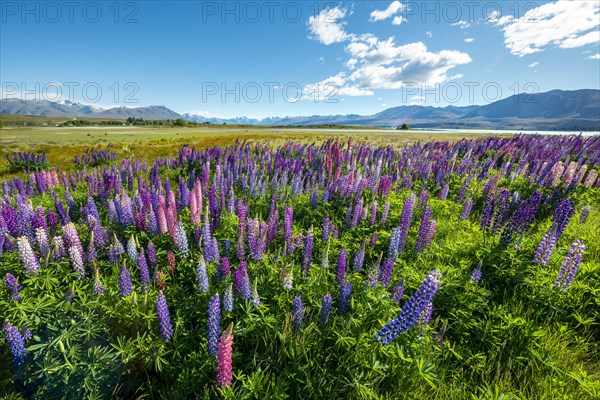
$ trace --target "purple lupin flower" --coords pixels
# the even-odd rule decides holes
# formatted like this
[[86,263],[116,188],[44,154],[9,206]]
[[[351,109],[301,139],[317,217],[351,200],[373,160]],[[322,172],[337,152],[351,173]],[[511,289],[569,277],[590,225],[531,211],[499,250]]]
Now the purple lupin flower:
[[585,224],[586,223],[590,213],[590,211],[589,207],[586,206],[582,208],[580,215],[580,222],[581,224]]
[[232,284],[229,284],[225,291],[223,301],[223,307],[224,311],[228,312],[232,312],[233,310],[233,301],[234,303],[233,297],[233,293]]
[[492,220],[494,213],[495,200],[491,197],[487,199],[482,216],[481,222],[481,226],[482,230],[486,230],[490,228]]
[[173,334],[167,302],[162,290],[159,290],[155,303],[156,311],[157,316],[161,335],[166,343],[171,339]]
[[147,246],[147,250],[148,260],[151,266],[156,267],[157,263],[158,265],[158,260],[155,245],[151,242],[149,242]]
[[375,247],[377,243],[377,233],[375,232],[373,232],[370,238],[370,243],[371,247]]
[[328,323],[331,317],[332,303],[332,298],[331,294],[327,293],[329,294],[324,295],[322,299],[321,312],[320,321],[321,325],[324,325]]
[[230,267],[230,263],[228,258],[224,256],[221,260],[220,268],[219,271],[219,275],[220,279],[225,279],[230,273],[231,268]]
[[476,284],[478,284],[482,276],[482,261],[480,261],[476,268],[474,268],[471,274],[470,279],[471,280]]
[[150,281],[150,276],[146,259],[143,248],[140,252],[138,259],[138,265],[140,274],[140,278],[142,285],[142,292],[146,293],[149,289]]
[[444,183],[444,184],[438,195],[439,199],[444,200],[446,200],[448,195],[449,189],[449,185],[448,183]]
[[414,193],[411,193],[404,203],[403,208],[400,219],[399,233],[396,247],[397,251],[402,251],[405,249],[407,234],[409,229],[412,222],[414,212],[416,197]]
[[11,293],[11,300],[14,301],[19,301],[23,298],[19,295],[19,290],[22,289],[22,285],[20,284],[15,276],[8,272],[5,276],[5,282],[8,289]]
[[236,295],[244,299],[251,299],[252,295],[251,290],[249,277],[247,271],[247,262],[241,262],[239,267],[233,272],[234,278],[234,291]]
[[391,297],[396,303],[400,302],[403,296],[404,290],[404,278],[402,281],[395,285],[392,291]]
[[341,284],[340,289],[340,294],[338,308],[340,315],[344,315],[350,311],[350,300],[352,289],[352,284],[348,280],[344,279]]
[[347,248],[343,247],[338,254],[337,262],[336,275],[336,282],[340,284],[344,280],[347,261],[346,249]]
[[379,330],[375,336],[376,341],[379,341],[382,345],[386,346],[400,334],[412,327],[437,292],[441,283],[441,274],[437,269],[430,273],[414,295],[408,300],[402,308],[398,317],[394,318]]
[[353,269],[358,272],[362,271],[363,268],[365,255],[366,239],[363,239],[361,246],[357,251],[355,254],[353,262]]
[[284,237],[284,241],[287,250],[287,254],[293,254],[294,247],[293,240],[293,232],[292,228],[293,224],[293,209],[288,206],[284,206],[284,222],[283,227]]
[[536,251],[533,261],[534,262],[546,267],[549,260],[554,250],[558,238],[554,234],[554,232],[551,228],[541,240]]
[[53,251],[52,249],[53,259],[56,261],[60,261],[66,254],[65,245],[62,237],[60,236],[55,236],[53,239]]
[[22,366],[26,362],[27,358],[27,351],[25,347],[25,338],[14,325],[7,321],[4,325],[2,330],[5,334],[5,337],[10,349],[13,356],[13,360],[17,368]]
[[310,264],[312,260],[312,256],[314,237],[312,231],[306,234],[304,241],[304,247],[302,267],[302,272],[305,277],[310,274]]
[[473,204],[473,200],[470,196],[465,202],[463,206],[463,209],[460,218],[460,220],[468,220],[469,216],[470,216]]
[[208,305],[208,315],[207,330],[208,346],[207,348],[209,356],[213,356],[217,354],[220,331],[221,327],[220,304],[220,299],[218,294],[214,294],[210,299]]
[[559,239],[563,231],[566,227],[572,216],[574,212],[574,206],[573,202],[566,198],[561,198],[558,202],[555,212],[553,216],[553,220],[556,228],[555,236]]
[[577,240],[571,245],[567,256],[559,271],[555,284],[555,286],[565,291],[571,284],[574,279],[583,258],[583,253],[586,247],[582,240]]
[[303,317],[304,311],[303,304],[301,296],[295,296],[293,300],[293,326],[294,330],[295,330],[299,329],[302,325],[303,321]]
[[416,252],[420,252],[426,247],[430,230],[431,220],[431,210],[429,205],[427,204],[424,209],[421,219],[421,223],[415,247]]
[[129,271],[126,267],[124,263],[123,264],[119,274],[119,281],[118,279],[119,286],[120,296],[125,297],[131,295],[132,291],[131,276]]
[[201,254],[197,266],[197,280],[198,288],[201,293],[207,293],[209,290],[209,281],[204,258]]
[[35,254],[32,249],[28,237],[22,236],[17,238],[18,253],[27,274],[32,275],[36,274],[40,266],[39,262]]
[[394,263],[394,259],[390,257],[387,257],[384,261],[381,267],[380,273],[379,280],[382,286],[387,287],[388,284],[392,274]]

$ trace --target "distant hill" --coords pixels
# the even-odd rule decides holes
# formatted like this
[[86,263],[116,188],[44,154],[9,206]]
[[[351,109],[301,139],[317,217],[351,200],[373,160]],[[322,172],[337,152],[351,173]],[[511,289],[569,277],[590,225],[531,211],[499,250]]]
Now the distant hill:
[[460,107],[456,106],[438,107],[411,105],[404,105],[390,108],[373,115],[320,115],[289,117],[271,117],[262,119],[247,117],[225,118],[208,118],[200,115],[188,114],[181,115],[163,106],[155,106],[132,108],[118,107],[105,110],[73,102],[24,101],[16,99],[0,100],[0,113],[55,117],[65,117],[123,119],[130,117],[141,118],[145,120],[161,120],[183,118],[197,123],[258,125],[275,126],[348,125],[380,127],[395,127],[404,123],[416,128],[472,128],[554,130],[600,130],[600,90],[588,89],[570,91],[554,90],[544,93],[515,95],[483,106],[475,105]]
[[108,109],[103,109],[79,103],[67,101],[59,102],[12,99],[2,99],[0,102],[0,114],[14,114],[35,116],[56,117],[66,117],[116,119],[127,119],[128,117],[141,118],[145,120],[162,120],[182,118],[182,116],[166,107],[162,106],[153,106],[132,108],[120,107]]

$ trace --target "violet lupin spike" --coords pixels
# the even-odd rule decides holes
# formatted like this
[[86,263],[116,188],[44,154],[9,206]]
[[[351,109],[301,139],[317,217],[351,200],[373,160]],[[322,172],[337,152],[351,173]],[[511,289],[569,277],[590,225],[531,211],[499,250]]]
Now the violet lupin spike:
[[162,290],[160,290],[156,298],[155,304],[158,320],[160,332],[163,339],[167,342],[171,339],[173,335],[169,312],[167,302]]

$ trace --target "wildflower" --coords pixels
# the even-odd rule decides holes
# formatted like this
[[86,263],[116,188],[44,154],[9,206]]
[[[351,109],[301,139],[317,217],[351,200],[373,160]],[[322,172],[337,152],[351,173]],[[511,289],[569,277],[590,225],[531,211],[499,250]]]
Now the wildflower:
[[172,337],[172,329],[168,307],[167,302],[162,290],[160,290],[156,298],[155,305],[161,335],[167,343]]
[[404,278],[402,281],[395,285],[392,291],[392,298],[396,303],[400,302],[403,296],[404,290]]
[[580,215],[580,222],[581,224],[585,224],[586,223],[590,213],[590,211],[589,207],[586,206],[582,208]]
[[346,249],[347,248],[343,247],[338,254],[337,264],[336,275],[336,282],[341,283],[343,280],[345,276],[346,262],[347,264],[346,255]]
[[93,290],[94,295],[98,296],[104,293],[105,289],[102,283],[99,278],[99,272],[97,269],[94,281]]
[[220,299],[218,294],[214,294],[210,299],[208,305],[208,318],[207,327],[208,335],[207,333],[208,341],[208,352],[209,356],[213,356],[217,354],[219,337],[220,331]]
[[77,274],[77,279],[79,280],[84,278],[86,273],[83,265],[83,261],[82,256],[79,250],[76,246],[69,247],[69,252],[72,264],[73,269]]
[[201,254],[198,262],[197,269],[197,276],[198,288],[201,293],[207,293],[209,290],[209,281],[206,268],[206,264],[204,259]]
[[382,286],[387,287],[388,284],[392,274],[394,263],[394,259],[390,257],[387,257],[384,261],[380,271],[379,282],[380,282]]
[[233,272],[234,278],[234,290],[237,295],[244,299],[250,299],[252,296],[249,277],[247,271],[247,263],[242,261],[237,269]]
[[183,223],[179,220],[176,226],[174,240],[176,248],[181,257],[185,259],[189,254],[189,247],[187,238],[185,230]]
[[365,253],[366,239],[364,239],[361,244],[361,247],[357,251],[354,258],[353,263],[353,269],[358,272],[362,271],[364,263]]
[[233,310],[233,295],[232,284],[228,284],[230,285],[226,288],[224,295],[223,303],[223,307],[226,312],[232,312]]
[[150,277],[148,268],[143,248],[140,252],[138,259],[138,265],[140,273],[140,278],[142,285],[142,291],[146,293],[149,289],[150,281]]
[[583,253],[586,247],[582,240],[576,240],[571,246],[566,257],[564,262],[559,271],[555,284],[556,287],[561,288],[564,292],[569,287],[574,279],[583,258]]
[[482,261],[480,261],[480,262],[477,266],[472,272],[470,278],[475,284],[478,284],[481,278],[482,274],[482,269],[481,271],[482,265]]
[[260,306],[260,297],[257,290],[257,279],[255,279],[255,280],[252,293],[252,302],[255,308]]
[[15,276],[8,272],[5,276],[5,282],[8,289],[11,293],[11,300],[14,301],[18,301],[22,299],[22,298],[19,294],[19,290],[22,289],[22,285],[20,284]]
[[5,334],[5,337],[13,356],[14,363],[18,367],[22,366],[26,362],[27,356],[27,351],[25,347],[25,338],[19,331],[16,327],[9,322],[5,322],[2,330]]
[[130,295],[132,291],[131,277],[129,272],[124,263],[123,264],[119,274],[119,289],[121,297],[126,297]]
[[465,202],[463,208],[460,218],[460,220],[468,220],[469,216],[470,216],[473,204],[473,200],[470,196]]
[[291,269],[289,272],[285,272],[283,280],[283,289],[287,290],[291,290],[293,286],[293,273]]
[[400,312],[399,316],[389,322],[377,332],[375,339],[380,342],[386,347],[395,337],[412,327],[417,320],[431,301],[439,288],[440,284],[441,273],[436,269],[430,273],[414,295],[405,303]]
[[549,260],[554,250],[557,240],[557,238],[554,233],[552,228],[541,240],[536,251],[533,261],[534,263],[538,263],[545,267],[546,267]]
[[302,325],[303,321],[303,316],[304,310],[301,296],[295,296],[293,300],[293,326],[295,330],[299,329]]
[[331,294],[326,294],[322,299],[321,312],[321,316],[320,321],[322,325],[327,324],[331,318],[332,298]]
[[131,235],[129,240],[127,244],[127,252],[128,256],[132,262],[137,262],[138,256],[139,256],[135,239],[133,235]]
[[344,279],[341,284],[339,301],[338,308],[340,314],[342,315],[348,313],[350,309],[350,299],[352,288],[352,284],[348,280]]
[[28,237],[22,236],[17,238],[17,242],[18,252],[27,274],[32,275],[36,274],[40,266],[39,262],[35,254],[32,249]]
[[218,345],[217,360],[217,382],[220,387],[227,387],[231,385],[232,381],[232,352],[233,338],[232,329],[233,325],[230,326],[222,335]]

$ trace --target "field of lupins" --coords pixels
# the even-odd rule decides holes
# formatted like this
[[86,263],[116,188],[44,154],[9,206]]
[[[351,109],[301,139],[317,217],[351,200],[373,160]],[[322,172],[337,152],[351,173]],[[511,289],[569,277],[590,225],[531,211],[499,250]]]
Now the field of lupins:
[[416,399],[599,399],[600,395],[600,137],[532,136],[408,144],[401,149],[330,140],[316,146],[290,142],[277,148],[241,142],[229,147],[200,149],[185,146],[172,157],[148,161],[131,157],[119,160],[112,151],[91,149],[66,166],[48,165],[45,154],[14,153],[6,159],[19,178],[3,181],[0,203],[0,273],[5,283],[0,290],[0,394],[11,399],[207,398],[322,399],[357,398]]

